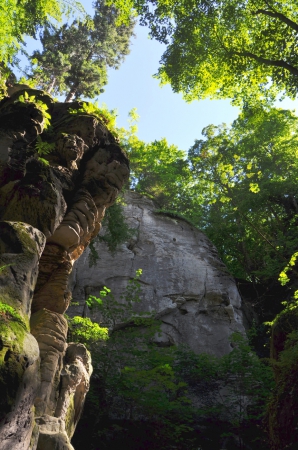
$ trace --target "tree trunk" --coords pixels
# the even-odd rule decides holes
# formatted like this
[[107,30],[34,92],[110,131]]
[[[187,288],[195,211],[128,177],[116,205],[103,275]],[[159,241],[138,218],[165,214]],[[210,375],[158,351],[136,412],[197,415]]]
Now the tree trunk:
[[70,90],[68,94],[65,99],[65,102],[72,102],[75,98],[76,93],[78,88],[78,84],[74,84]]
[[52,81],[47,90],[48,94],[49,92],[49,95],[55,86],[56,82],[56,78],[55,76],[52,80]]

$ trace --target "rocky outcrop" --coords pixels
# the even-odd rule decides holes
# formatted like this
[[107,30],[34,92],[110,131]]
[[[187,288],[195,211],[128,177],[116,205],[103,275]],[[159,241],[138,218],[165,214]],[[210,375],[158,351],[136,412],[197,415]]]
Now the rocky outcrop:
[[[73,300],[80,305],[69,308],[72,315],[82,315],[86,298],[90,295],[98,296],[103,286],[109,287],[118,300],[129,279],[134,277],[136,270],[141,268],[143,272],[141,279],[142,291],[142,301],[137,307],[139,311],[154,311],[161,320],[161,334],[154,339],[159,346],[168,346],[174,344],[187,344],[197,353],[206,352],[220,356],[231,351],[230,335],[235,331],[244,332],[241,304],[241,299],[234,281],[221,261],[215,248],[205,235],[189,223],[181,219],[155,213],[156,207],[152,201],[131,191],[125,198],[124,214],[130,226],[136,229],[135,237],[121,247],[115,255],[110,254],[105,243],[96,243],[95,247],[100,258],[94,267],[89,267],[89,248],[75,265],[72,275],[72,284]],[[92,319],[100,321],[100,317],[92,312]]]
[[32,296],[38,273],[38,261],[45,244],[45,237],[40,231],[25,223],[17,222],[0,222],[0,268],[0,378],[1,387],[0,408],[0,448],[4,450],[19,449],[28,449],[34,425],[34,410],[33,406],[36,393],[39,383],[38,377],[39,363],[39,349],[36,341],[29,331],[29,319]]
[[[1,330],[0,351],[1,362],[0,371],[1,404],[0,419],[0,450],[71,449],[70,439],[77,423],[88,387],[91,370],[90,354],[80,345],[66,343],[67,322],[63,315],[69,304],[68,280],[74,261],[78,259],[92,238],[98,233],[105,209],[112,204],[129,174],[128,161],[112,135],[98,117],[84,113],[80,103],[62,104],[55,102],[43,92],[31,89],[22,89],[0,102],[0,326]],[[34,423],[34,402],[36,418]]]

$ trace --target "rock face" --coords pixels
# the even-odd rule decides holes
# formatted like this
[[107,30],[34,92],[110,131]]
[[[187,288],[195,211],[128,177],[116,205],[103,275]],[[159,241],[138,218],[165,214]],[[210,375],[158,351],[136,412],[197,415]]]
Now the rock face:
[[0,270],[0,377],[1,389],[0,412],[0,448],[4,450],[19,449],[26,450],[29,446],[34,425],[34,411],[33,406],[39,383],[38,373],[39,367],[39,349],[36,341],[29,331],[29,317],[33,292],[38,274],[38,261],[45,244],[45,237],[40,231],[25,223],[17,222],[0,222],[0,266],[3,270]]
[[68,280],[74,262],[82,253],[92,238],[98,233],[105,209],[112,204],[129,175],[128,161],[115,139],[98,117],[84,113],[79,102],[68,104],[58,103],[42,91],[24,88],[17,91],[10,97],[0,101],[0,332],[0,450],[61,450],[72,449],[70,440],[80,415],[92,370],[90,356],[85,348],[80,345],[66,343],[67,331],[67,322],[63,314],[68,307],[70,299]]
[[[104,243],[94,245],[100,257],[95,266],[88,267],[89,248],[75,264],[72,276],[73,301],[79,302],[79,306],[72,306],[70,310],[72,315],[82,315],[85,299],[90,295],[99,296],[99,290],[104,286],[109,287],[117,298],[121,295],[129,279],[133,278],[136,270],[141,268],[143,272],[141,279],[142,289],[142,300],[137,309],[144,311],[155,311],[162,322],[161,329],[161,336],[156,336],[156,343],[161,346],[184,343],[189,345],[197,353],[206,352],[220,356],[231,351],[230,336],[234,331],[244,332],[241,304],[241,299],[234,281],[219,258],[215,248],[205,235],[184,220],[154,213],[156,207],[152,201],[133,192],[127,194],[125,199],[127,204],[124,208],[124,213],[130,226],[136,229],[136,237],[127,242],[113,257]],[[96,312],[91,318],[96,321]]]

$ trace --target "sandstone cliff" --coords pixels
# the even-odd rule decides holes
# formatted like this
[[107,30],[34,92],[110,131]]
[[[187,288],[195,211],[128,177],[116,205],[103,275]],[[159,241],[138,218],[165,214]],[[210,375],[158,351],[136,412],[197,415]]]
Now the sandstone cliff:
[[[100,258],[94,267],[89,267],[89,248],[75,264],[72,276],[72,284],[73,300],[80,305],[70,307],[71,314],[81,315],[84,308],[85,299],[90,295],[98,296],[101,288],[105,285],[119,298],[128,280],[133,278],[136,270],[140,268],[144,271],[141,278],[142,288],[142,302],[138,307],[140,311],[155,311],[162,322],[161,328],[162,334],[156,337],[157,344],[163,346],[186,343],[197,353],[206,352],[220,356],[231,351],[230,338],[231,334],[236,331],[244,332],[241,304],[241,299],[234,281],[219,258],[216,249],[204,234],[184,220],[155,213],[156,207],[151,200],[131,191],[125,197],[124,214],[130,226],[136,229],[135,237],[121,247],[113,256],[103,242],[95,245]],[[96,321],[96,312],[91,318]]]
[[0,450],[53,450],[72,449],[70,439],[80,415],[92,370],[89,352],[80,344],[66,344],[67,322],[63,314],[69,306],[70,294],[67,286],[73,263],[82,253],[90,241],[97,233],[106,208],[112,204],[129,174],[127,159],[111,134],[98,118],[82,112],[81,103],[59,104],[41,91],[22,89],[0,103],[0,325],[1,332],[0,343]]

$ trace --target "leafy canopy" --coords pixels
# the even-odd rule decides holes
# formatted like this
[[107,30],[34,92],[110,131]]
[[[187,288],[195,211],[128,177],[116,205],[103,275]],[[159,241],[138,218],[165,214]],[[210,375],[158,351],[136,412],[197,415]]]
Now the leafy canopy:
[[0,19],[0,60],[5,64],[10,61],[18,49],[25,35],[35,36],[38,29],[50,20],[61,20],[63,14],[69,15],[71,13],[75,12],[80,15],[84,14],[84,8],[80,3],[74,0],[36,0],[32,1],[26,0],[22,1],[12,0],[5,0],[1,2]]
[[[135,0],[131,5],[140,16],[142,23],[150,26],[152,37],[168,44],[167,48],[161,59],[161,66],[157,75],[162,83],[170,83],[175,92],[183,92],[185,100],[201,99],[206,97],[243,99],[247,100],[251,97],[276,97],[280,92],[294,99],[298,92],[298,61],[297,50],[298,28],[298,4],[294,1],[256,0],[223,0]],[[127,6],[123,10],[123,16],[127,17],[128,11]],[[114,2],[121,7],[122,1]]]
[[[215,127],[210,125],[204,131],[205,140],[196,141],[195,145],[189,150],[189,158],[194,179],[193,192],[200,195],[200,201],[205,211],[207,222],[205,228],[210,238],[220,250],[225,262],[234,269],[234,275],[242,275],[236,270],[235,257],[238,261],[237,265],[243,268],[242,277],[247,278],[248,274],[262,277],[277,277],[280,271],[297,247],[297,236],[296,229],[298,209],[296,204],[298,167],[296,163],[297,159],[297,132],[298,118],[289,111],[271,108],[245,109],[229,130],[226,126]],[[219,233],[217,223],[221,224]]]
[[292,112],[274,108],[259,106],[252,108],[246,107],[231,127],[210,125],[203,130],[203,139],[196,141],[187,154],[170,145],[164,140],[146,144],[132,135],[123,141],[130,158],[132,173],[131,186],[137,191],[154,197],[162,209],[171,210],[183,215],[193,223],[206,232],[219,251],[222,258],[235,277],[259,280],[277,279],[281,271],[297,248],[297,179],[298,175],[297,156],[297,135],[298,119]]

